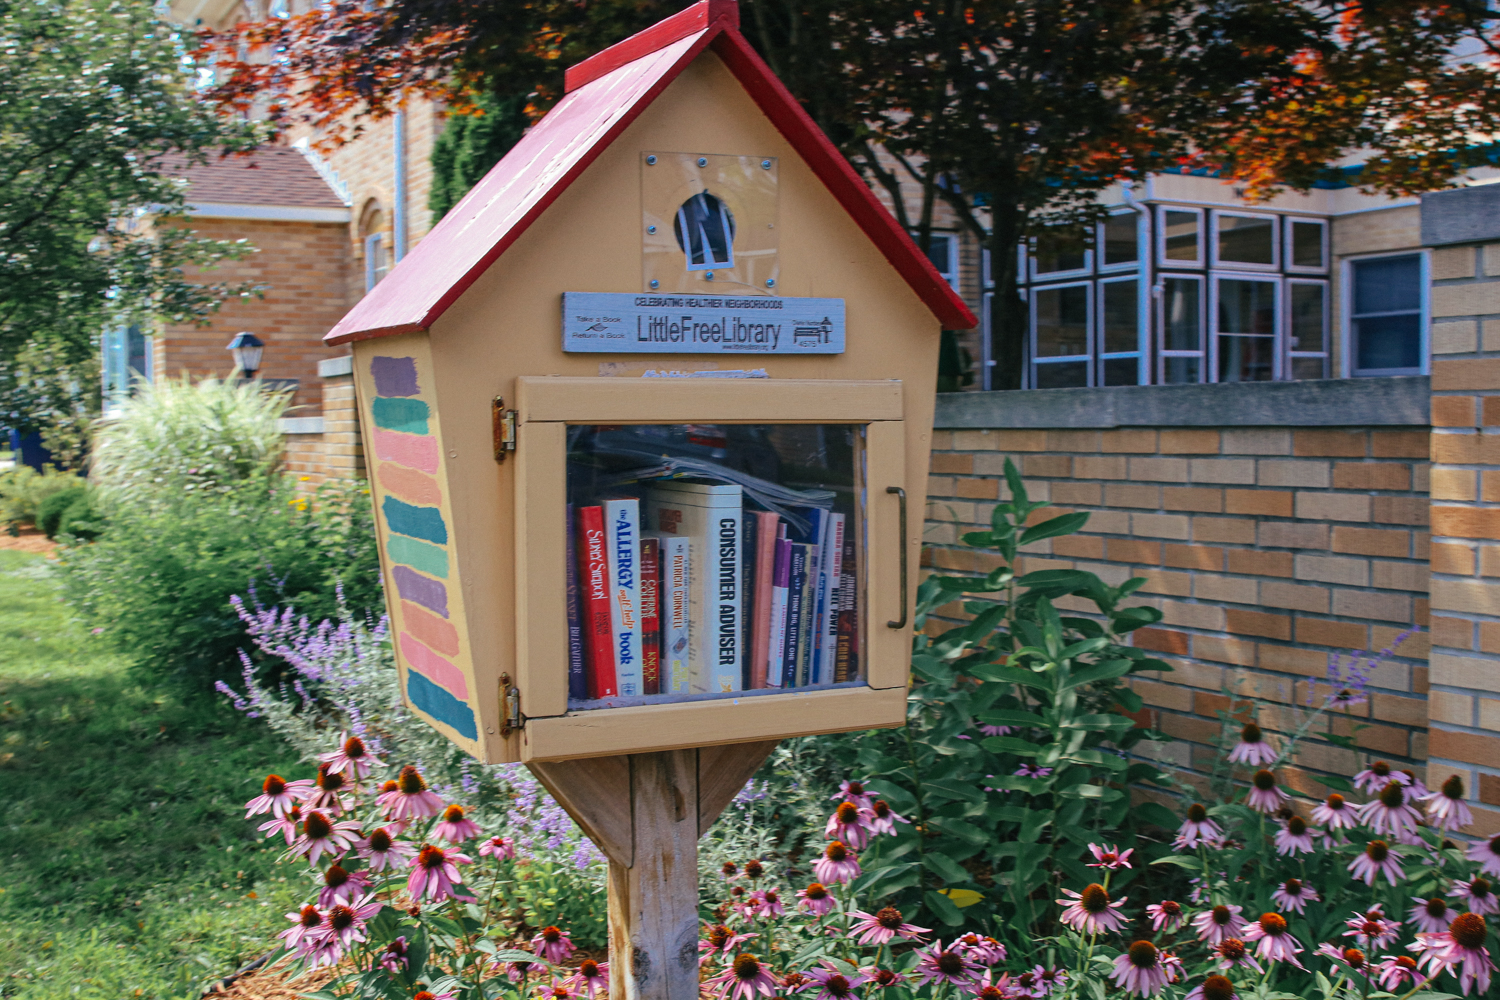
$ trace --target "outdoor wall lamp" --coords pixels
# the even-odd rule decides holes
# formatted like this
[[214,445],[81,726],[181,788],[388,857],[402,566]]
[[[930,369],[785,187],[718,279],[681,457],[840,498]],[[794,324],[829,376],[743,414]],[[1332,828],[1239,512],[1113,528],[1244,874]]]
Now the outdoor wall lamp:
[[259,368],[265,344],[251,332],[243,331],[235,336],[227,346],[232,355],[236,365],[246,379],[252,379]]

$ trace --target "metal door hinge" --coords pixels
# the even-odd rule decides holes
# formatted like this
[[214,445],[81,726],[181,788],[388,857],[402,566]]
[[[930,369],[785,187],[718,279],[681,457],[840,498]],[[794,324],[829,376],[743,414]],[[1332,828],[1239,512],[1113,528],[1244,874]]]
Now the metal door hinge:
[[516,449],[516,409],[505,409],[503,398],[497,395],[492,402],[492,430],[495,461],[501,462],[505,461],[506,454]]
[[512,682],[509,673],[502,673],[500,677],[500,695],[502,715],[500,734],[504,739],[514,732],[524,728],[524,718],[521,713],[521,692]]

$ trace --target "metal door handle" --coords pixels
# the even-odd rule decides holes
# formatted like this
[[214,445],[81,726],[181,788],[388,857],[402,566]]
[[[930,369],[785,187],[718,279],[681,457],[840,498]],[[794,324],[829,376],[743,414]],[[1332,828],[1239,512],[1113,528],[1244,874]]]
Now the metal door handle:
[[900,546],[899,568],[900,576],[899,590],[900,594],[900,616],[898,620],[887,622],[887,626],[892,629],[900,630],[906,628],[908,616],[908,569],[907,536],[907,497],[904,488],[893,486],[888,486],[885,493],[897,495],[899,500],[899,529],[898,533]]

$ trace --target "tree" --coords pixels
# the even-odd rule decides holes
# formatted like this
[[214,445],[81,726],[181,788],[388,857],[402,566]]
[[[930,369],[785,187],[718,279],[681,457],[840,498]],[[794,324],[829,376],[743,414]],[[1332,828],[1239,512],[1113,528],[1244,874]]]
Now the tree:
[[525,98],[500,98],[486,92],[476,98],[469,113],[451,115],[445,129],[436,141],[431,155],[432,179],[428,204],[434,224],[448,212],[522,136],[529,121],[525,115]]
[[192,94],[184,58],[186,50],[176,30],[158,18],[148,0],[5,0],[0,11],[0,169],[0,366],[30,343],[45,342],[59,363],[77,362],[92,353],[105,324],[153,316],[177,322],[203,318],[232,288],[187,280],[182,269],[242,254],[248,246],[202,239],[180,226],[152,222],[181,213],[184,202],[179,167],[222,151],[247,148],[260,132],[254,125],[228,119]]

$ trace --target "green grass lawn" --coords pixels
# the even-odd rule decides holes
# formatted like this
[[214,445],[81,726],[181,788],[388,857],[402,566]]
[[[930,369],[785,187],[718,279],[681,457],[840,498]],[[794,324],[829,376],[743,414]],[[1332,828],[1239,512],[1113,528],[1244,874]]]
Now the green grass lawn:
[[139,685],[115,655],[69,614],[44,558],[0,550],[0,998],[198,998],[205,982],[265,953],[303,887],[272,875],[275,850],[244,817],[242,803],[253,796],[266,771],[298,775],[307,770],[264,725],[241,719],[223,703],[188,703]]

